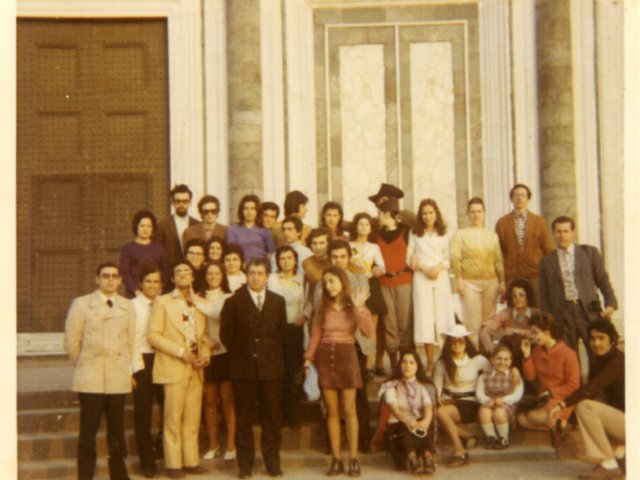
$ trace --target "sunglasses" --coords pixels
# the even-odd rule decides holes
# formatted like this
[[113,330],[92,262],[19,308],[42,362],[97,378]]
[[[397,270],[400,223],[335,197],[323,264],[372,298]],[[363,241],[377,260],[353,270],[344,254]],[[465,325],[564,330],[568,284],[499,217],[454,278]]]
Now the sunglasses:
[[201,211],[203,215],[212,214],[217,214],[218,212],[218,210],[216,209],[204,209]]
[[101,273],[100,276],[100,278],[105,279],[115,279],[113,280],[120,278],[120,275],[117,273]]

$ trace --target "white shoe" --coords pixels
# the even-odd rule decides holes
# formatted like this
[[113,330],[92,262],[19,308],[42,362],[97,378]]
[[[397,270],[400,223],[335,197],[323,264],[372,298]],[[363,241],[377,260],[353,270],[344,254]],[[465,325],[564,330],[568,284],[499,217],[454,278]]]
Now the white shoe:
[[235,460],[236,458],[236,452],[235,450],[233,451],[225,451],[223,459],[226,461]]
[[213,450],[209,450],[203,455],[202,459],[205,460],[211,460],[215,458],[217,453],[218,453],[219,447],[217,447],[217,448]]

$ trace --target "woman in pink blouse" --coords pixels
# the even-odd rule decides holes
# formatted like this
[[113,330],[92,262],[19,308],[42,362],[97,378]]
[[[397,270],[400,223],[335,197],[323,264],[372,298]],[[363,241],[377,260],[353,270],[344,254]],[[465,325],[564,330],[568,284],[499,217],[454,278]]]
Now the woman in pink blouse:
[[309,346],[305,354],[305,368],[313,361],[318,371],[319,383],[327,411],[327,426],[333,459],[327,475],[334,476],[344,472],[344,466],[341,458],[340,403],[344,412],[349,452],[349,476],[360,476],[360,466],[357,458],[358,446],[358,422],[356,412],[356,389],[362,388],[362,379],[355,347],[355,335],[358,328],[364,336],[369,336],[371,331],[370,313],[364,306],[365,298],[351,294],[351,286],[344,270],[331,266],[323,273],[323,290],[321,302],[313,322]]

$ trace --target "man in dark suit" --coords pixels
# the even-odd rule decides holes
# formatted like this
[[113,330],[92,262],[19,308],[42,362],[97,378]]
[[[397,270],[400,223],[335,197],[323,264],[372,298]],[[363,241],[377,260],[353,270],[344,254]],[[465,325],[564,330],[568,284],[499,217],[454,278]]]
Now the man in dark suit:
[[[174,187],[170,192],[172,204],[174,208],[175,213],[168,217],[158,224],[156,236],[156,241],[164,247],[168,265],[172,267],[183,257],[182,235],[187,228],[198,223],[198,220],[188,215],[188,211],[192,198],[192,193],[187,185],[179,184]],[[165,292],[169,291],[174,287],[167,282]]]
[[232,382],[237,419],[236,443],[239,478],[250,478],[255,456],[252,422],[257,400],[260,404],[262,436],[261,445],[263,458],[268,474],[275,477],[283,474],[280,466],[282,381],[284,374],[284,342],[287,324],[284,298],[266,289],[269,270],[268,262],[263,259],[254,259],[247,263],[247,284],[226,301],[221,312],[220,338],[229,354],[230,373]]
[[[562,325],[565,343],[577,351],[578,345],[578,338],[582,338],[590,358],[592,354],[589,344],[588,327],[590,322],[602,317],[610,320],[617,307],[617,300],[604,265],[604,261],[597,248],[587,245],[577,245],[573,243],[575,232],[575,222],[571,217],[559,216],[551,224],[557,247],[540,261],[540,305],[542,310],[551,312]],[[602,310],[598,293],[598,289],[604,298],[605,308]]]

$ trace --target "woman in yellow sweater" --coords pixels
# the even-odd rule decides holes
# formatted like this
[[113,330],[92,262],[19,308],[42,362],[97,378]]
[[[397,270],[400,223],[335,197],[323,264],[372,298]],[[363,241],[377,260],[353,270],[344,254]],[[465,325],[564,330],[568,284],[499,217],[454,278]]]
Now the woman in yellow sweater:
[[461,297],[463,309],[463,321],[468,330],[472,333],[471,340],[478,348],[478,334],[481,326],[495,315],[498,296],[504,294],[505,289],[503,261],[499,241],[497,235],[484,227],[485,213],[484,201],[478,197],[474,197],[467,203],[467,211],[470,221],[470,227],[458,230],[453,237],[451,247],[451,265],[456,278],[456,291]]

